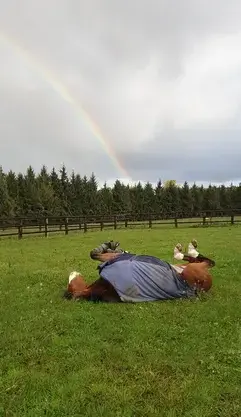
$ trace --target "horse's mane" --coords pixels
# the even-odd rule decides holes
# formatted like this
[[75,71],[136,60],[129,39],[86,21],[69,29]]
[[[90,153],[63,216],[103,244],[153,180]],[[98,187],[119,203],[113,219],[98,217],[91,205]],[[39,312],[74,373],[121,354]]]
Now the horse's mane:
[[73,298],[73,294],[67,290],[65,291],[64,292],[63,297],[64,299],[68,299],[69,300]]

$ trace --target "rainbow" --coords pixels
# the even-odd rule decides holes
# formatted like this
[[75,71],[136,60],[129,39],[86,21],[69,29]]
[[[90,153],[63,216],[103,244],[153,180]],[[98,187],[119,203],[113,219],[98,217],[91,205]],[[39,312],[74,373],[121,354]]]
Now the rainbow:
[[30,54],[26,49],[22,47],[15,41],[4,33],[0,32],[0,42],[10,47],[17,54],[22,58],[36,70],[42,77],[63,100],[71,106],[85,123],[94,136],[99,142],[112,163],[119,172],[123,178],[130,179],[130,175],[129,174],[117,156],[114,149],[109,141],[102,134],[100,129],[94,121],[90,114],[85,110],[83,106],[79,104],[71,94],[63,83],[57,79],[57,77],[46,68],[38,63]]

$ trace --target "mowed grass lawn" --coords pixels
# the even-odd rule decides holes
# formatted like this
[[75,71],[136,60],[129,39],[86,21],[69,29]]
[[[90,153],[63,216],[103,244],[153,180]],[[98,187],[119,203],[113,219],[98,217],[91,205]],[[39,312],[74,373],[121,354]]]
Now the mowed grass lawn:
[[[0,243],[0,415],[8,417],[77,416],[131,417],[148,416],[230,417],[241,416],[241,226],[192,230],[191,228],[157,230],[130,230],[94,232],[46,238],[2,239]],[[152,254],[172,262],[173,245],[180,241],[186,245],[193,236],[198,239],[201,252],[214,258],[218,264],[214,270],[214,285],[211,293],[200,300],[160,302],[140,304],[108,304],[64,301],[61,296],[67,284],[68,274],[73,270],[79,270],[91,281],[97,278],[96,263],[89,259],[89,251],[100,243],[111,238],[121,241],[121,246],[136,253]]]

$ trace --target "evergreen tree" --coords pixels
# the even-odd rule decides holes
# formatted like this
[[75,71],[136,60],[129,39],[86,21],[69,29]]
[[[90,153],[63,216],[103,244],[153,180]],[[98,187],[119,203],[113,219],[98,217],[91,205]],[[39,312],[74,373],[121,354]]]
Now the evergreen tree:
[[6,181],[8,192],[8,194],[11,200],[11,209],[8,215],[12,215],[13,216],[17,214],[17,203],[18,187],[16,174],[11,170],[10,170],[6,176]]
[[182,210],[181,210],[184,216],[187,217],[192,217],[193,209],[193,198],[192,193],[187,182],[184,182],[183,186],[180,191],[180,203]]
[[69,189],[70,191],[68,176],[66,168],[64,164],[63,164],[60,170],[59,192],[59,195],[61,207],[61,215],[65,216],[66,215],[72,214],[71,211],[71,207],[69,203],[70,194],[69,193]]
[[136,186],[135,184],[130,190],[130,199],[132,208],[132,212],[136,219],[136,220],[140,220],[142,215],[148,216],[148,212],[145,212],[144,190],[142,185],[139,181]]
[[97,193],[98,189],[98,184],[95,176],[93,172],[90,178],[87,182],[87,187],[86,198],[89,209],[89,212],[92,214],[96,214],[98,209]]
[[98,198],[99,214],[103,214],[105,215],[110,214],[108,215],[112,214],[112,208],[114,204],[113,199],[113,194],[111,188],[107,186],[106,181],[104,185],[99,191],[98,194]]
[[154,190],[152,186],[149,182],[147,182],[144,188],[143,193],[144,198],[143,199],[143,209],[145,213],[147,213],[151,214],[155,212],[155,195]]
[[60,183],[58,175],[56,172],[55,168],[53,168],[50,175],[50,182],[57,197],[58,196],[59,198],[60,194]]
[[[241,183],[239,183],[239,184],[235,189],[233,193],[233,208],[236,209],[240,209],[241,207]],[[220,199],[221,201],[221,198]]]
[[29,166],[25,175],[23,183],[24,191],[24,196],[25,214],[28,215],[39,215],[39,212],[41,212],[41,207],[39,195],[39,190],[38,188],[34,170],[31,166]]
[[203,200],[204,207],[203,205],[204,210],[210,212],[214,210],[219,210],[220,208],[219,197],[218,188],[213,186],[210,184],[208,188],[204,190],[204,202]]
[[53,191],[54,198],[55,202],[53,215],[59,216],[63,214],[63,210],[61,200],[61,185],[59,177],[54,167],[52,170],[50,174],[50,184]]
[[82,184],[82,201],[83,213],[86,217],[89,213],[90,215],[90,209],[91,209],[88,204],[88,179],[86,175],[83,177]]
[[193,215],[195,216],[199,216],[202,210],[203,204],[203,196],[202,191],[199,186],[198,188],[195,183],[194,183],[190,190],[192,198],[193,210]]
[[202,212],[205,208],[204,209],[205,204],[204,200],[205,196],[205,190],[203,185],[202,184],[199,188],[199,193],[200,205]]
[[164,213],[163,201],[164,193],[164,188],[163,188],[161,179],[160,178],[155,189],[155,198],[156,202],[155,207],[156,210],[155,210],[157,214],[163,215]]
[[229,192],[228,188],[226,188],[223,184],[220,188],[219,192],[220,204],[222,210],[224,210],[228,209],[230,205],[229,196]]
[[83,183],[81,178],[79,174],[77,174],[74,179],[74,185],[73,204],[74,213],[79,216],[83,214]]
[[0,167],[0,217],[6,217],[12,214],[13,208],[12,201],[8,191],[8,188],[5,174],[3,172],[2,167]]
[[229,207],[227,208],[232,209],[234,207],[235,201],[235,196],[236,188],[231,182],[231,184],[227,189],[227,198],[228,196]]
[[41,169],[40,174],[38,176],[38,182],[41,183],[41,182],[46,184],[48,183],[49,185],[50,181],[50,177],[48,173],[47,168],[44,164]]
[[25,200],[27,199],[26,193],[25,182],[24,177],[22,173],[19,173],[17,177],[17,190],[16,213],[18,216],[22,216],[26,215],[27,210],[27,206],[28,206]]
[[113,204],[112,208],[114,213],[123,213],[123,214],[129,211],[130,207],[130,202],[129,189],[118,180],[116,180],[112,192],[113,200]]
[[43,216],[58,215],[59,213],[58,208],[59,204],[58,203],[58,199],[53,188],[50,175],[48,174],[47,169],[44,165],[41,169],[40,173],[37,178],[37,184],[38,188],[40,205],[41,209],[39,214]]
[[180,209],[180,201],[179,190],[174,180],[171,180],[166,182],[164,187],[163,194],[163,202],[162,207],[163,205],[163,211],[165,216],[169,216],[170,215],[175,216],[179,213]]
[[143,187],[140,182],[132,186],[126,186],[117,180],[112,188],[105,183],[103,187],[98,190],[98,185],[94,172],[89,179],[85,176],[82,178],[73,171],[69,179],[66,167],[62,166],[58,175],[54,167],[49,174],[44,164],[37,176],[30,165],[25,174],[9,171],[6,175],[0,167],[0,217],[7,216],[31,216],[35,217],[40,215],[53,216],[60,216],[104,215],[132,213],[138,219],[143,221],[144,215],[153,214],[160,217],[181,214],[186,216],[197,215],[202,213],[223,210],[241,209],[241,183],[237,186],[231,184],[227,188],[223,185],[219,187],[211,185],[207,188],[194,184],[191,188],[186,181],[182,187],[178,187],[175,180],[166,181],[163,187],[160,179],[154,189],[148,181]]

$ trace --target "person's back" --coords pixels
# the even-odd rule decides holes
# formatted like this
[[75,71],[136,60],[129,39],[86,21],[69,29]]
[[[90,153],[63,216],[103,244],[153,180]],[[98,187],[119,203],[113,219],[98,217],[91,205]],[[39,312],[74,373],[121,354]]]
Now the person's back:
[[153,256],[145,255],[123,254],[99,266],[100,276],[112,284],[122,301],[129,302],[135,302],[152,301],[191,297],[195,296],[195,290],[188,285],[181,277],[179,273],[168,263]]

